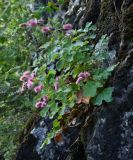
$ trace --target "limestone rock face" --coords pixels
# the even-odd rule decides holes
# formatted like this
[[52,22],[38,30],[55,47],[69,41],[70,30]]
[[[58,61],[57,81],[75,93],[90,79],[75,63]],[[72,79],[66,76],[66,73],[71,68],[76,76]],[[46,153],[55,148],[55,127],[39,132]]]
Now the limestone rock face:
[[115,76],[114,77],[114,85],[115,89],[114,96],[114,102],[109,106],[104,106],[107,108],[102,111],[102,112],[99,117],[99,119],[95,127],[95,132],[93,133],[93,137],[90,141],[86,143],[87,147],[86,146],[87,159],[102,160],[106,159],[115,160],[132,160],[133,158],[133,99],[131,98],[133,95],[133,52],[132,50],[129,54],[127,58],[116,72]]
[[[67,139],[64,144],[59,144],[59,146],[52,142],[50,146],[43,151],[39,151],[37,148],[39,144],[45,137],[45,132],[43,137],[39,135],[40,131],[46,132],[47,128],[41,126],[40,122],[31,132],[27,137],[27,140],[22,143],[18,152],[16,160],[133,160],[133,0],[76,0],[70,0],[69,5],[64,8],[68,8],[65,14],[65,18],[69,23],[74,22],[74,26],[78,28],[83,27],[87,21],[91,21],[97,25],[97,40],[101,35],[106,34],[110,37],[109,44],[109,52],[113,57],[115,52],[115,61],[120,63],[115,70],[109,82],[114,88],[114,95],[113,93],[114,101],[110,104],[104,104],[101,111],[95,113],[87,124],[85,128],[76,128],[67,135],[66,136]],[[30,141],[31,137],[33,141]],[[32,142],[32,146],[30,143]]]
[[117,56],[118,61],[121,60],[121,62],[114,74],[113,79],[113,85],[115,89],[114,92],[114,100],[112,104],[105,106],[104,105],[105,109],[101,113],[95,127],[95,130],[93,134],[92,139],[87,142],[86,145],[87,160],[109,160],[107,159],[114,160],[133,160],[133,99],[130,97],[133,97],[133,42],[131,37],[133,37],[133,26],[131,22],[133,19],[133,5],[133,1],[128,1],[124,0],[126,1],[121,2],[121,14],[119,11],[120,6],[117,2],[115,7],[119,6],[118,11],[120,17],[123,17],[119,23],[122,27],[120,32],[121,42],[118,53],[118,58]]

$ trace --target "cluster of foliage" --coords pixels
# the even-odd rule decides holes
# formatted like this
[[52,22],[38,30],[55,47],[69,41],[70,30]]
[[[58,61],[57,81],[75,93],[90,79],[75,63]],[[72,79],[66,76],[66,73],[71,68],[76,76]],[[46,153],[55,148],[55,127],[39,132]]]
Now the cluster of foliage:
[[[110,75],[115,66],[111,66],[105,67],[104,62],[108,58],[107,45],[107,37],[103,36],[98,43],[94,45],[96,27],[90,23],[87,23],[85,28],[83,29],[74,30],[72,24],[66,24],[62,26],[61,22],[55,18],[41,18],[42,11],[46,11],[49,13],[54,10],[58,10],[57,6],[52,2],[38,10],[32,11],[27,8],[27,2],[23,0],[12,0],[4,2],[0,2],[0,45],[1,50],[0,57],[0,103],[1,117],[0,119],[1,127],[0,137],[4,136],[1,141],[0,146],[3,153],[5,153],[5,158],[9,160],[10,155],[14,148],[13,138],[22,126],[22,122],[26,120],[29,114],[35,110],[39,111],[41,116],[53,119],[53,128],[48,134],[46,139],[42,146],[42,147],[50,142],[51,138],[55,137],[57,134],[62,133],[62,128],[68,126],[70,122],[69,112],[70,114],[74,108],[78,108],[79,110],[85,110],[90,104],[100,106],[103,101],[108,102],[112,101],[112,93],[113,89],[111,87],[105,88],[106,81]],[[8,132],[11,138],[10,139],[11,144],[9,146],[9,140],[4,132]],[[82,107],[78,107],[82,104]]]
[[29,58],[30,54],[34,49],[29,42],[29,37],[26,38],[26,33],[22,32],[19,27],[19,24],[26,20],[30,13],[30,12],[26,5],[27,1],[25,0],[1,0],[0,3],[0,155],[4,155],[4,159],[7,160],[13,159],[12,156],[16,148],[16,140],[17,134],[23,126],[27,120],[32,111],[32,103],[29,99],[30,94],[20,95],[18,91],[20,84],[19,78],[21,71],[26,70],[29,66]]
[[32,97],[27,91],[25,94],[21,94],[19,90],[21,83],[19,79],[22,72],[26,70],[31,70],[32,66],[31,62],[32,56],[34,53],[38,52],[38,47],[43,39],[40,34],[38,41],[26,30],[22,30],[20,26],[23,23],[34,17],[38,17],[45,11],[49,12],[53,10],[51,9],[58,10],[53,3],[49,3],[49,5],[45,7],[42,7],[37,10],[33,10],[34,6],[34,0],[29,0],[27,3],[27,0],[1,0],[0,3],[0,159],[2,154],[5,160],[13,159],[12,157],[15,151],[16,147],[18,134],[24,126],[28,118],[35,110],[33,106]]
[[[103,101],[107,102],[111,102],[112,98],[113,87],[106,88],[105,85],[106,81],[110,75],[115,66],[106,67],[103,65],[105,60],[108,58],[107,45],[107,36],[102,36],[98,43],[94,46],[93,42],[96,36],[95,34],[96,26],[91,24],[92,23],[87,23],[85,29],[74,30],[72,24],[66,24],[62,26],[58,21],[53,19],[48,21],[46,25],[42,27],[39,25],[38,20],[32,19],[25,24],[24,25],[24,29],[27,30],[28,23],[37,21],[31,26],[30,30],[34,36],[39,35],[41,30],[42,37],[43,35],[44,44],[39,47],[39,51],[38,58],[34,61],[33,65],[34,69],[31,74],[29,71],[24,72],[20,79],[23,83],[22,84],[22,92],[27,91],[31,93],[34,98],[34,103],[35,107],[39,110],[42,117],[49,117],[54,120],[53,123],[53,128],[42,145],[50,143],[51,138],[55,137],[62,133],[62,128],[68,126],[70,123],[70,119],[69,115],[74,108],[79,106],[77,104],[91,104],[99,106],[101,105]],[[85,106],[81,109],[86,109],[86,105]],[[32,78],[32,73],[34,75]]]

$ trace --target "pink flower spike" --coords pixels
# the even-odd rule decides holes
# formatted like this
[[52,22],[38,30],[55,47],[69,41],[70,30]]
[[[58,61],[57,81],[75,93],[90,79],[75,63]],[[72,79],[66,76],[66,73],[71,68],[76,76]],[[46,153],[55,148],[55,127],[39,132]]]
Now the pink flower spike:
[[41,32],[44,33],[49,33],[51,30],[51,28],[46,26],[47,27],[42,27]]
[[32,19],[27,22],[27,26],[33,27],[38,25],[38,23],[37,19]]
[[90,73],[88,72],[84,72],[84,74],[85,78],[86,78],[90,77]]
[[82,72],[77,76],[80,77],[85,78],[85,76],[84,72]]
[[33,73],[28,77],[29,79],[29,80],[33,81],[35,78],[35,74]]
[[55,81],[54,86],[55,91],[57,91],[59,88],[59,84],[60,83],[56,82]]
[[73,27],[73,25],[68,23],[69,24],[64,24],[63,27],[64,30],[71,30]]
[[34,84],[33,85],[33,81],[29,80],[28,80],[27,84],[27,88],[30,89],[32,89]]
[[27,77],[23,76],[21,76],[20,79],[20,81],[26,81],[27,79]]
[[45,96],[41,99],[46,103],[48,102],[48,96]]
[[88,78],[90,75],[90,73],[88,72],[82,72],[77,76],[79,77]]
[[40,86],[36,86],[34,89],[35,93],[39,93],[44,87],[43,85],[39,85]]
[[57,76],[56,79],[56,81],[59,81],[60,77],[61,76]]
[[39,86],[41,90],[45,87],[41,84],[40,86]]
[[83,77],[79,77],[76,82],[76,84],[79,84],[82,79],[83,81]]
[[23,74],[23,76],[29,76],[30,75],[30,71],[25,71]]
[[45,107],[46,105],[46,103],[41,101],[40,101],[38,102],[37,102],[35,106],[37,109],[41,109]]

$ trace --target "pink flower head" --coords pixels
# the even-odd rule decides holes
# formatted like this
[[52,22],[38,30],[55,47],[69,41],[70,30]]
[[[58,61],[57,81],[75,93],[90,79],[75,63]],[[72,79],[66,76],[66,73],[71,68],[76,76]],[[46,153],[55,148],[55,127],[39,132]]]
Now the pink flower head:
[[61,76],[57,76],[56,79],[56,81],[59,81],[60,77]]
[[36,73],[31,73],[33,74],[30,74],[28,78],[32,81],[34,80],[36,75],[34,74]]
[[90,74],[89,72],[81,72],[78,76],[78,77],[87,78],[91,75]]
[[84,72],[82,72],[77,76],[80,77],[84,78]]
[[20,81],[27,81],[29,77],[30,73],[31,72],[27,71],[26,72],[25,71],[21,77],[20,76]]
[[21,76],[20,79],[20,81],[26,81],[27,79],[27,77],[23,76]]
[[41,109],[45,107],[46,105],[46,103],[42,101],[38,101],[40,102],[37,102],[35,106],[37,109]]
[[29,79],[27,83],[27,87],[28,89],[32,89],[34,84],[33,85],[33,81]]
[[29,76],[30,75],[30,71],[25,71],[23,74],[23,76]]
[[46,104],[48,101],[48,96],[45,96],[42,98],[42,102],[43,100]]
[[35,93],[39,93],[44,87],[43,85],[39,85],[40,86],[36,86],[34,89]]
[[51,28],[47,26],[46,27],[42,27],[41,32],[44,33],[49,33],[51,30]]
[[37,26],[38,22],[37,19],[32,19],[27,22],[27,26],[28,26],[32,27]]
[[79,77],[76,82],[76,84],[79,84],[81,80],[85,79],[83,77]]
[[88,72],[84,72],[84,77],[86,78],[90,77],[90,73]]
[[21,28],[26,28],[27,27],[27,23],[22,23],[18,26]]
[[68,23],[69,24],[64,24],[63,27],[64,30],[71,30],[73,27],[73,25]]
[[90,73],[88,72],[81,72],[78,76],[78,78],[76,82],[76,84],[79,84],[81,80],[83,80],[89,77],[90,75]]
[[56,81],[54,84],[54,88],[56,92],[59,88],[59,83]]

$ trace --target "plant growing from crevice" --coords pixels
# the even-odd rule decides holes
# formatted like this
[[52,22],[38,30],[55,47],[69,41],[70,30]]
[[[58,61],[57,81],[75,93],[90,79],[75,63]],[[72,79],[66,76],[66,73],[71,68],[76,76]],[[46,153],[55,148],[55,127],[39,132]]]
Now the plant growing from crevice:
[[[80,112],[86,109],[86,107],[92,104],[97,106],[101,105],[103,101],[108,102],[112,102],[112,94],[113,88],[111,87],[106,88],[105,85],[108,78],[111,74],[116,65],[107,66],[105,67],[104,63],[108,58],[108,51],[107,47],[108,39],[106,35],[102,36],[98,43],[94,45],[96,26],[91,23],[87,23],[85,28],[83,29],[74,30],[72,24],[65,24],[62,28],[58,21],[53,19],[54,20],[48,22],[48,24],[42,27],[38,26],[34,31],[32,29],[32,34],[36,35],[39,30],[40,30],[45,38],[45,43],[39,47],[41,53],[38,57],[33,63],[34,70],[33,72],[37,75],[32,79],[33,85],[32,83],[31,93],[33,88],[36,94],[33,93],[34,99],[34,104],[39,111],[41,116],[45,118],[47,116],[51,119],[53,119],[53,126],[52,130],[48,133],[47,137],[43,143],[41,148],[45,145],[50,143],[51,138],[62,139],[61,136],[63,128],[69,126],[70,122],[74,120],[70,118],[70,116],[72,111],[76,109]],[[87,106],[81,109],[80,104]],[[22,79],[23,83],[29,83]],[[43,43],[42,39],[40,43]],[[26,76],[30,78],[30,75]]]

